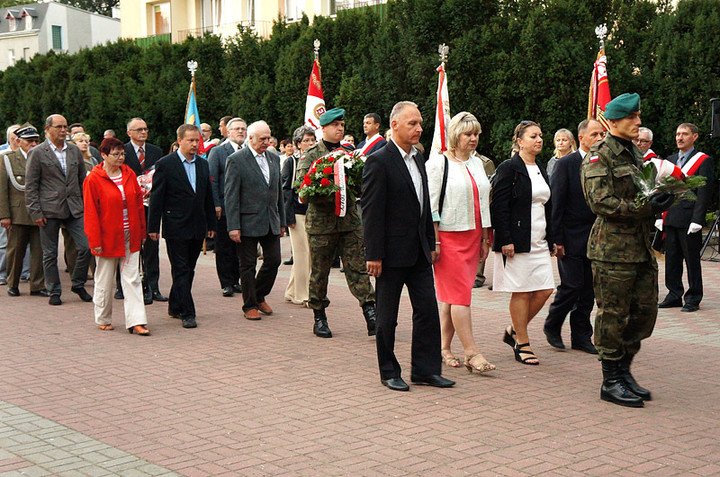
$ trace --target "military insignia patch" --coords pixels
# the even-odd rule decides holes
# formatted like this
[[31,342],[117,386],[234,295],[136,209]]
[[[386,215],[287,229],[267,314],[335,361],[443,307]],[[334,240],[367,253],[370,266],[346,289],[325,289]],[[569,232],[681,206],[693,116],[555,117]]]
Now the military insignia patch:
[[599,156],[595,155],[596,156],[592,156],[589,160],[589,162],[593,163],[594,162],[598,162],[599,160]]

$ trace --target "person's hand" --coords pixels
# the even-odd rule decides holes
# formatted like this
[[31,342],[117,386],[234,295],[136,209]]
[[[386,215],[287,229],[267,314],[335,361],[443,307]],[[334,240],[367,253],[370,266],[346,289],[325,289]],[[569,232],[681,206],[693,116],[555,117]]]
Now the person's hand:
[[506,257],[511,258],[514,256],[514,244],[510,244],[506,245],[501,248],[502,252]]
[[662,193],[657,193],[650,197],[649,201],[651,205],[652,210],[655,214],[663,212],[670,208],[675,200],[675,196],[672,194],[661,192]]
[[489,245],[488,243],[483,241],[481,243],[479,259],[479,262],[485,262],[489,254]]
[[146,238],[142,238],[141,242],[141,246],[144,246],[146,242]]
[[693,223],[690,224],[689,227],[687,234],[689,235],[695,233],[696,233],[702,230],[702,226],[699,224],[693,222]]
[[294,223],[292,224],[288,224],[287,226],[288,228],[293,229],[295,228],[295,224]]
[[555,256],[559,259],[560,259],[564,258],[565,254],[565,249],[563,245],[554,244],[554,250]]
[[436,251],[431,251],[431,263],[433,264],[437,263],[440,258],[440,250],[438,249],[434,250]]
[[149,233],[148,236],[154,241],[158,241],[159,239],[159,234],[157,233]]
[[222,208],[220,207],[215,207],[216,217],[219,220],[221,218],[222,212]]
[[281,227],[281,237],[289,234],[288,233],[287,227]]
[[659,219],[657,219],[654,224],[655,228],[662,232],[663,228],[663,219],[661,218]]
[[102,253],[102,247],[95,247],[91,249],[93,253],[97,255],[101,255]]
[[230,239],[237,243],[241,243],[241,232],[238,228],[238,230],[233,230],[229,231],[229,235]]
[[215,231],[213,230],[209,230],[207,233],[207,237],[211,239],[215,237]]
[[375,260],[371,261],[366,261],[367,270],[370,275],[377,278],[381,275],[382,271],[382,260]]
[[11,229],[11,225],[12,223],[11,218],[5,218],[0,220],[0,225],[8,231],[12,230]]
[[43,217],[39,218],[34,221],[38,226],[43,227],[47,224],[47,218]]

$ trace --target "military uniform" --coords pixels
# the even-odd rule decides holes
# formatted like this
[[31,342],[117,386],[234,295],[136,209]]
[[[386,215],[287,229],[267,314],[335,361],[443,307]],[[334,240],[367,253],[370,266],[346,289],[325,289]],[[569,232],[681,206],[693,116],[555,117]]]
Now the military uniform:
[[[327,199],[313,199],[308,205],[305,227],[308,235],[311,260],[311,273],[309,285],[309,307],[315,310],[323,310],[331,304],[327,296],[328,278],[336,248],[342,258],[347,283],[351,292],[358,300],[361,306],[370,305],[375,302],[375,294],[367,273],[363,249],[362,224],[356,207],[349,206],[345,217],[335,216],[335,201],[333,196]],[[298,164],[297,179],[302,180],[314,161],[330,152],[325,142],[321,140],[317,145],[308,149]],[[347,204],[355,204],[355,198],[349,192]],[[341,145],[347,152],[352,151],[351,147]]]

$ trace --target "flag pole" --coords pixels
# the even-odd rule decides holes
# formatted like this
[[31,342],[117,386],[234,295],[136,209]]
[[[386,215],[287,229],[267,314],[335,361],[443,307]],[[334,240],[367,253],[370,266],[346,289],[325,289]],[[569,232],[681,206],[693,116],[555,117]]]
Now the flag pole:
[[[187,112],[190,105],[190,101],[191,95],[196,94],[195,85],[195,73],[198,67],[198,63],[193,60],[187,61],[187,67],[191,74],[191,90],[188,95],[188,99],[186,107],[186,118],[187,116]],[[206,238],[203,238],[202,253],[206,256],[207,250]]]

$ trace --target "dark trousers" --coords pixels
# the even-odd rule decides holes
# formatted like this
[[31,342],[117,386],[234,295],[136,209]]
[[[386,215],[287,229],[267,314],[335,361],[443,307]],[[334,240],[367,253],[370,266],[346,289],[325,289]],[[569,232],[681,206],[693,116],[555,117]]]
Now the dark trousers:
[[22,272],[24,259],[29,245],[30,249],[31,268],[30,269],[30,291],[39,291],[45,288],[42,258],[42,249],[40,241],[40,236],[39,227],[35,226],[13,224],[8,234],[7,253],[7,274],[8,286],[17,288],[19,283]]
[[[146,236],[146,240],[141,250],[141,262],[143,273],[143,288],[145,289],[149,288],[154,292],[159,292],[159,241],[155,241]],[[149,215],[147,205],[145,208],[145,213],[146,219]]]
[[[699,305],[703,296],[703,288],[700,251],[702,247],[702,233],[698,232],[691,234],[687,234],[687,228],[680,228],[665,226],[665,285],[669,291],[667,298],[674,300],[682,300],[684,295],[684,303],[692,305]],[[685,294],[682,280],[683,270],[683,259],[687,267],[688,288]]]
[[67,230],[74,240],[77,250],[77,260],[72,275],[72,288],[84,287],[87,279],[88,268],[91,255],[88,244],[88,240],[85,234],[83,217],[75,218],[71,217],[66,219],[48,218],[45,226],[40,228],[40,239],[43,252],[43,266],[45,278],[46,288],[52,295],[60,296],[62,292],[57,262],[59,234],[60,227],[64,224]]
[[227,218],[223,215],[218,221],[218,225],[217,232],[215,236],[215,260],[217,273],[221,288],[231,287],[238,283],[240,277],[238,251],[236,243],[229,238],[227,227]]
[[[242,236],[241,241],[237,246],[240,263],[240,276],[244,302],[243,311],[258,308],[258,303],[265,301],[265,297],[270,293],[274,284],[281,261],[280,244],[280,236],[269,233],[262,237],[250,237]],[[256,276],[257,252],[258,243],[262,247],[263,263]]]
[[401,268],[383,267],[381,275],[376,280],[376,303],[377,307],[376,344],[381,379],[389,379],[401,376],[401,368],[394,354],[395,330],[397,326],[399,303],[403,286],[407,285],[413,311],[412,318],[411,371],[412,375],[433,375],[441,373],[441,349],[439,316],[435,294],[432,267],[424,257],[420,257],[414,266]]
[[554,300],[550,306],[548,315],[544,325],[545,329],[558,335],[568,313],[570,314],[571,339],[573,343],[582,343],[590,340],[593,333],[590,317],[594,303],[593,280],[591,262],[588,258],[584,257],[565,256],[564,258],[557,261],[561,281]]
[[184,319],[197,317],[191,292],[196,263],[202,249],[203,239],[166,239],[167,252],[171,267],[172,283],[168,304],[168,314],[176,315]]

